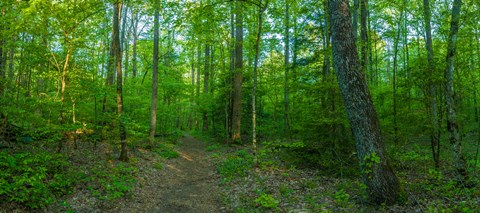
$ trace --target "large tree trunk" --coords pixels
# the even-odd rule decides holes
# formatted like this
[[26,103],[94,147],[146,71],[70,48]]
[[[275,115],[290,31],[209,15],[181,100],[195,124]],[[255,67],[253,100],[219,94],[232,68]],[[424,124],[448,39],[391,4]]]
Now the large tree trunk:
[[241,118],[242,106],[241,104],[242,96],[241,92],[242,88],[242,82],[243,60],[243,8],[242,1],[236,1],[236,18],[235,16],[236,27],[235,34],[236,32],[235,55],[235,66],[233,84],[233,89],[232,120],[232,133],[231,140],[235,143],[241,142]]
[[448,40],[447,55],[446,57],[447,67],[445,71],[446,83],[446,108],[447,128],[449,132],[450,143],[452,148],[455,168],[456,170],[458,180],[462,182],[467,180],[468,176],[466,168],[466,164],[464,156],[462,152],[462,147],[460,135],[459,131],[459,127],[456,116],[455,101],[454,78],[455,59],[457,35],[459,28],[460,14],[462,2],[461,0],[454,0],[452,10],[452,16],[450,28],[450,32]]
[[155,4],[154,25],[154,42],[153,59],[152,82],[152,93],[151,112],[149,141],[151,146],[153,146],[156,127],[157,111],[157,105],[158,83],[158,71],[159,49],[159,0],[155,0]]
[[120,23],[121,5],[122,5],[121,1],[117,1],[114,5],[113,10],[114,8],[113,23],[113,32],[112,36],[113,42],[115,61],[115,66],[117,82],[116,92],[117,100],[117,110],[120,134],[121,146],[121,151],[120,155],[119,160],[126,162],[129,160],[126,142],[126,133],[123,112],[123,93],[122,88],[123,90],[122,79],[122,54],[120,41],[120,37],[119,33]]
[[429,103],[431,131],[431,145],[433,158],[436,168],[439,168],[440,160],[440,125],[438,113],[437,104],[436,83],[434,79],[435,77],[435,70],[434,55],[432,43],[431,24],[431,12],[429,2],[431,0],[423,0],[424,14],[425,27],[426,33],[426,45],[428,66],[427,75],[428,77]]
[[354,36],[351,29],[350,14],[349,9],[348,0],[329,0],[332,26],[333,61],[337,74],[340,89],[357,147],[357,153],[366,185],[370,200],[375,203],[386,203],[391,204],[395,202],[399,194],[399,182],[393,171],[387,158],[383,140],[380,130],[379,123],[364,76],[361,71],[356,48]]

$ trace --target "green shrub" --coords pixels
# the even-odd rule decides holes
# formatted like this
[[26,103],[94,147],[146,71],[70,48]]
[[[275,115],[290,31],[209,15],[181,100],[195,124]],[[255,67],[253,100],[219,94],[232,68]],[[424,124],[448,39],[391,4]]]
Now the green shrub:
[[240,150],[230,156],[227,156],[226,160],[225,160],[219,165],[217,169],[218,171],[225,181],[229,181],[235,177],[243,177],[249,169],[251,169],[253,165],[253,157],[244,150]]
[[89,188],[93,194],[102,199],[112,200],[118,198],[126,196],[133,188],[133,185],[136,181],[135,176],[137,169],[129,164],[120,163],[110,168],[106,168],[99,165],[94,169],[92,170],[94,175],[91,177],[90,181],[96,183],[96,186],[90,186]]
[[267,194],[262,194],[257,198],[255,199],[255,203],[256,203],[265,208],[274,209],[278,207],[279,201],[272,196],[273,195]]
[[76,180],[74,177],[76,173],[72,171],[71,166],[62,155],[50,153],[42,150],[37,153],[29,153],[25,152],[17,153],[10,153],[3,151],[0,152],[0,183],[0,197],[5,197],[4,201],[11,202],[16,202],[32,208],[36,208],[43,207],[55,201],[57,197],[71,192]]
[[160,144],[155,148],[152,150],[157,153],[160,157],[168,159],[176,158],[179,157],[179,153],[174,150],[173,149],[173,145],[169,144],[165,145],[166,144]]

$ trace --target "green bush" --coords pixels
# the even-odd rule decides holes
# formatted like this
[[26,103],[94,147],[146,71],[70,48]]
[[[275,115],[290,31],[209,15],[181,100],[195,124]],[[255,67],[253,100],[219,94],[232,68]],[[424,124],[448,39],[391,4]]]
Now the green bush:
[[101,199],[113,200],[114,199],[126,196],[133,188],[133,186],[136,181],[135,176],[137,169],[129,164],[120,163],[110,168],[106,168],[102,166],[98,165],[93,171],[90,181],[94,182],[94,186],[89,187],[93,194]]
[[244,150],[240,150],[233,154],[234,155],[227,156],[226,160],[225,160],[219,165],[217,169],[218,171],[225,181],[227,181],[234,178],[235,177],[243,177],[249,169],[251,169],[253,165],[253,156],[248,153]]
[[54,154],[44,151],[40,151],[37,153],[29,153],[25,152],[17,153],[9,153],[1,150],[0,155],[0,186],[0,197],[4,197],[3,201],[10,202],[16,202],[32,208],[37,208],[45,206],[55,201],[57,197],[71,192],[76,180],[74,177],[76,173],[72,171],[71,166],[61,154]]
[[255,203],[257,203],[261,206],[265,208],[274,209],[278,207],[279,201],[272,196],[273,195],[267,194],[262,194],[257,198],[255,199]]
[[173,149],[172,145],[159,144],[156,148],[153,149],[154,153],[155,152],[161,157],[168,159],[176,158],[179,157],[179,153],[174,150]]

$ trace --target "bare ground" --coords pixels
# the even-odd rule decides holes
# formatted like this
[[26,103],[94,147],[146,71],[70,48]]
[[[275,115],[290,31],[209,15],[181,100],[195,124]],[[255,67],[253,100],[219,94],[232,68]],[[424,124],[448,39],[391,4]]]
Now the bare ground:
[[[140,186],[135,189],[131,198],[125,200],[125,205],[118,205],[117,208],[111,208],[106,212],[160,212],[164,213],[175,212],[181,212],[185,213],[192,212],[225,212],[226,208],[222,206],[221,198],[217,184],[218,178],[213,165],[208,159],[202,142],[195,139],[189,135],[185,135],[180,141],[181,144],[177,150],[181,156],[177,158],[163,161],[164,169],[160,171],[149,170],[153,167],[146,167],[139,176],[139,182]],[[150,163],[155,163],[154,160]]]

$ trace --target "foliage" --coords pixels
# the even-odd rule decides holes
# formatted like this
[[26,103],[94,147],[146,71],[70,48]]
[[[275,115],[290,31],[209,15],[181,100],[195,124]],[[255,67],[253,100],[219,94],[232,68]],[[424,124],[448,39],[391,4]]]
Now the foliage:
[[262,194],[257,198],[256,197],[255,202],[259,204],[261,206],[265,208],[271,209],[275,209],[278,207],[279,201],[272,196],[273,195],[267,194]]
[[62,195],[71,193],[76,182],[78,181],[77,174],[65,157],[58,154],[53,154],[43,150],[39,149],[34,152],[20,152],[10,153],[6,151],[0,151],[0,183],[0,196],[5,203],[11,201],[21,203],[32,208],[38,208],[43,207],[56,201],[57,197]]
[[218,165],[217,170],[221,176],[223,181],[227,182],[237,177],[242,177],[246,175],[247,171],[252,168],[253,164],[253,156],[246,151],[244,150],[240,150],[232,154],[227,155],[223,161]]
[[126,196],[133,188],[134,184],[136,181],[135,176],[137,172],[137,168],[132,165],[127,164],[123,163],[113,164],[110,163],[106,165],[97,165],[92,171],[92,175],[86,179],[92,184],[88,188],[93,192],[91,193],[101,199],[113,200],[119,198]]
[[153,151],[159,155],[160,157],[168,159],[176,158],[180,156],[179,153],[174,150],[172,144],[165,144],[161,143],[163,144],[158,144],[154,149],[153,147]]

